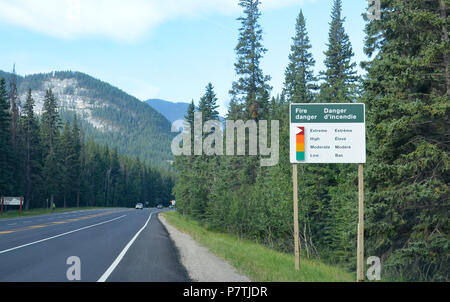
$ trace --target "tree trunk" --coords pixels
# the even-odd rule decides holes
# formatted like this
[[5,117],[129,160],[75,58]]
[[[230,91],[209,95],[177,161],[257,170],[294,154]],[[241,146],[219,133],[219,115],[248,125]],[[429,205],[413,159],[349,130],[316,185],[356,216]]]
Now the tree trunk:
[[26,172],[26,183],[25,210],[29,210],[31,198],[31,177],[30,151],[30,142],[28,137],[27,144],[27,153]]

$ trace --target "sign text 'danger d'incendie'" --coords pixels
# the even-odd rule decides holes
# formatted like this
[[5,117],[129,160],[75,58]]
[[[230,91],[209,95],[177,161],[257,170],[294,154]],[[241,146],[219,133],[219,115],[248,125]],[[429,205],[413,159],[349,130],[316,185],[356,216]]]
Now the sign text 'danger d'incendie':
[[290,111],[290,163],[366,163],[365,104],[331,104],[291,104]]

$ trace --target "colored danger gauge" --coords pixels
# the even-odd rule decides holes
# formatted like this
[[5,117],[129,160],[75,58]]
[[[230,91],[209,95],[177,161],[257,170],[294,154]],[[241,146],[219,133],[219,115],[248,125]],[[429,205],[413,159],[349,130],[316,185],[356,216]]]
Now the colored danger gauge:
[[297,161],[304,161],[305,159],[305,128],[303,127],[297,127],[296,142],[296,157]]

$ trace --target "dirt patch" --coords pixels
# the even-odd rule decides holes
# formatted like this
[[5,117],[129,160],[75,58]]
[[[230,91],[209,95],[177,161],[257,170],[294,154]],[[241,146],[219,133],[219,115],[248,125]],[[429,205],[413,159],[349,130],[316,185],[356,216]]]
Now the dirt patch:
[[169,224],[162,216],[158,215],[158,217],[161,222],[166,228],[179,251],[182,264],[184,265],[190,277],[193,281],[204,282],[251,282],[251,280],[237,272],[230,264],[211,253],[207,248],[202,246],[187,234],[181,232],[177,229]]

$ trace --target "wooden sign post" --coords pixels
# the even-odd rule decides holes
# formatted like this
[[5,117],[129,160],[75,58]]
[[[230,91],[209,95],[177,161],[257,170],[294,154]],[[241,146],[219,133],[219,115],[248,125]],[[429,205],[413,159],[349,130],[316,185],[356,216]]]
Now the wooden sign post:
[[357,282],[360,282],[364,280],[364,271],[363,273],[364,267],[364,181],[363,168],[363,164],[359,164],[358,173],[358,183],[359,201],[358,220],[358,224],[357,247]]
[[22,215],[22,209],[23,201],[23,197],[20,197],[20,215]]
[[293,194],[294,206],[293,204],[294,210],[294,238],[295,260],[295,270],[299,272],[300,264],[300,257],[299,238],[299,234],[298,213],[298,183],[297,168],[297,164],[293,164]]

